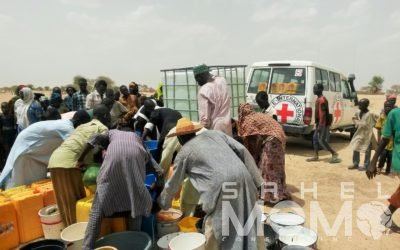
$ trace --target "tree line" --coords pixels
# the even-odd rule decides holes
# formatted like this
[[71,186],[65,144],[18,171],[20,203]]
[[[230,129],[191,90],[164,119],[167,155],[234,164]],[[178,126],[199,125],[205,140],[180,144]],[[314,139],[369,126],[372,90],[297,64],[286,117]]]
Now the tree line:
[[[77,90],[79,90],[79,85],[78,83],[80,78],[84,78],[87,79],[88,86],[88,90],[91,91],[94,89],[94,85],[96,81],[101,80],[103,80],[107,82],[107,84],[108,88],[112,88],[113,89],[117,87],[116,83],[109,77],[107,76],[100,76],[95,79],[86,78],[86,77],[79,75],[73,77],[73,80],[71,84],[64,84],[56,85],[52,87],[48,86],[36,86],[32,84],[23,84],[35,91],[51,91],[53,87],[57,86],[61,88],[62,92],[66,93],[65,92],[67,87],[72,85]],[[2,92],[7,92],[13,94],[14,94],[18,86],[19,85],[15,85],[11,86],[1,87]],[[142,84],[138,84],[140,89],[140,91],[149,92],[154,92],[154,89],[150,87],[150,89],[146,84],[140,85]]]
[[[373,94],[378,94],[382,93],[383,87],[384,78],[383,77],[378,75],[374,75],[370,81],[368,82],[367,86],[365,86],[361,87],[359,91],[360,93]],[[387,94],[400,94],[400,84],[394,84],[388,89],[386,91]]]

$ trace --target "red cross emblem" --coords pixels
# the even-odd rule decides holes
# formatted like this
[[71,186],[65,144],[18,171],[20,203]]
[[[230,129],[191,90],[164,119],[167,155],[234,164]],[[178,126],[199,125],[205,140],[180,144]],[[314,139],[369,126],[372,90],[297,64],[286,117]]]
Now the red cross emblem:
[[277,110],[277,115],[281,117],[281,122],[286,123],[287,121],[287,117],[293,117],[294,115],[294,111],[288,109],[288,104],[282,104],[282,108],[281,110]]
[[340,108],[340,103],[338,102],[336,102],[334,110],[334,116],[335,118],[334,123],[337,123],[341,117],[342,113],[341,109]]

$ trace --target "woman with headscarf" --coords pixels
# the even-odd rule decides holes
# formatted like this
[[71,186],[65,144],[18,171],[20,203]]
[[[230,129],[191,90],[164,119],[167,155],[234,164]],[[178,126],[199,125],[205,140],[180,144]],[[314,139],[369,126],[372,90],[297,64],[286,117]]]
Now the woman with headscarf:
[[264,182],[263,198],[265,202],[273,203],[292,198],[287,188],[285,180],[285,150],[286,138],[281,125],[270,116],[266,114],[255,112],[250,104],[246,103],[239,106],[239,135],[244,139],[244,143],[247,149],[249,150],[261,171]]
[[39,102],[35,100],[34,101],[34,96],[32,90],[27,87],[23,87],[19,93],[20,97],[22,101],[18,106],[16,110],[16,114],[18,127],[18,133],[30,125],[41,120],[42,116],[43,110]]

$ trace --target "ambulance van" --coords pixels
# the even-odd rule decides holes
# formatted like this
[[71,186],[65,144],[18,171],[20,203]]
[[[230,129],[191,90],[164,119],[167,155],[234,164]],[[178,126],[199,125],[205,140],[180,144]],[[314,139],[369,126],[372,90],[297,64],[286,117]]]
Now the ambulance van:
[[316,97],[313,93],[313,86],[317,83],[322,83],[324,88],[323,95],[327,98],[329,105],[329,111],[332,118],[331,131],[348,131],[351,137],[355,130],[352,118],[357,110],[358,100],[354,85],[355,76],[352,74],[347,77],[336,69],[309,61],[268,61],[266,62],[257,62],[250,66],[247,82],[247,86],[246,101],[256,107],[255,96],[260,91],[265,91],[268,93],[270,105],[278,120],[282,125],[287,136],[302,136],[309,138],[313,133],[315,129],[315,118],[314,116]]

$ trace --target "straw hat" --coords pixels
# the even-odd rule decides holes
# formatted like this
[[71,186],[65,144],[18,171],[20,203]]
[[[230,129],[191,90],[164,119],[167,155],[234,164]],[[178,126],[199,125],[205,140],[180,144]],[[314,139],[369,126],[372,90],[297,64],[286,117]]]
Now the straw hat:
[[176,132],[168,135],[167,137],[171,137],[189,134],[198,132],[200,130],[204,127],[203,126],[199,124],[194,124],[193,122],[186,118],[182,118],[178,120],[176,127]]

